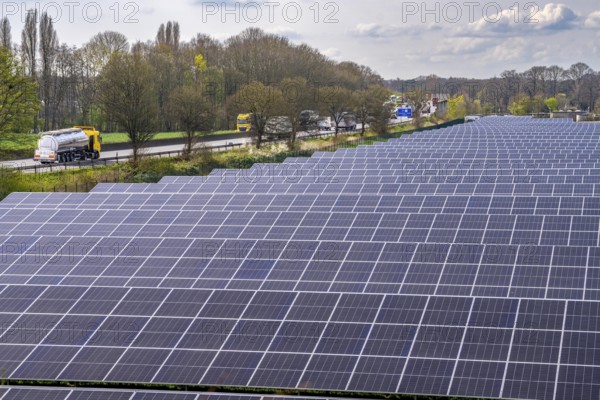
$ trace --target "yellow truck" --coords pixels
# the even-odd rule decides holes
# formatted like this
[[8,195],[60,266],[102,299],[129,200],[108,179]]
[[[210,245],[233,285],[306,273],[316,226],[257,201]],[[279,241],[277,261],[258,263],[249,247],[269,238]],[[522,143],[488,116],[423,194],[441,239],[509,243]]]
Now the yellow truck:
[[40,137],[36,151],[35,150],[34,160],[43,163],[56,163],[69,162],[77,160],[96,159],[100,157],[102,138],[100,132],[93,127],[89,126],[76,126],[72,128],[45,132],[40,133]]
[[252,119],[252,114],[239,114],[237,118],[237,131],[240,132],[250,132],[252,129],[252,124],[251,117]]

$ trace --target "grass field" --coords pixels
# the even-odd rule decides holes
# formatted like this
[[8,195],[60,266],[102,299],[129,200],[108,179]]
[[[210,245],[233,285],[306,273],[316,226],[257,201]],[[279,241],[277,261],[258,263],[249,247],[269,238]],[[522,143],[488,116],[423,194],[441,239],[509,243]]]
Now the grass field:
[[38,139],[38,135],[34,134],[6,134],[4,135],[0,135],[0,160],[6,160],[22,158],[32,158]]
[[[125,133],[108,133],[102,134],[103,140],[103,144],[111,144],[124,143],[128,141],[128,135]],[[153,140],[157,140],[179,138],[183,136],[183,132],[162,132],[156,134],[153,138]],[[223,134],[229,134],[236,133],[236,131],[218,131],[207,134],[207,136],[211,136]]]

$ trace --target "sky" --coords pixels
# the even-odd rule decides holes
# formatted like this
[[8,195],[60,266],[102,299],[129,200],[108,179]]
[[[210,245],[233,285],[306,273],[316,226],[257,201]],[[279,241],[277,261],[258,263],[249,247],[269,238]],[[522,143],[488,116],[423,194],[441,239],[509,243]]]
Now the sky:
[[170,20],[180,22],[182,40],[188,40],[200,32],[223,40],[249,27],[257,27],[289,37],[292,42],[308,44],[336,61],[352,61],[369,66],[386,79],[407,79],[433,74],[443,77],[466,77],[478,79],[498,76],[505,70],[523,71],[535,65],[559,65],[564,67],[582,61],[600,71],[600,3],[588,0],[569,0],[569,4],[510,0],[486,1],[412,1],[390,0],[365,1],[353,0],[306,0],[284,1],[243,0],[239,1],[166,0],[94,0],[18,1],[2,0],[0,14],[10,19],[14,41],[19,42],[26,10],[34,7],[47,12],[54,19],[60,42],[80,46],[98,32],[112,30],[125,34],[132,42],[154,40],[159,25]]

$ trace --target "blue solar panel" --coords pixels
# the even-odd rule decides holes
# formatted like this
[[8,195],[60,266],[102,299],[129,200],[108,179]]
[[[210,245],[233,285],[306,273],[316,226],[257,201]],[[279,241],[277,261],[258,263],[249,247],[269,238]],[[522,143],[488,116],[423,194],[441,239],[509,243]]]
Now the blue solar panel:
[[[505,398],[595,398],[597,359],[595,355],[599,288],[600,167],[597,125],[523,118],[489,117],[468,125],[405,136],[385,143],[314,154],[310,159],[289,159],[280,165],[257,164],[248,170],[217,170],[207,177],[167,177],[158,184],[99,185],[89,194],[12,194],[0,204],[0,320],[8,327],[0,337],[0,359],[8,378],[59,381],[88,381],[260,387]],[[78,398],[74,390],[66,389],[55,398]],[[48,328],[32,334],[27,328],[34,325]],[[152,398],[153,394],[134,393],[133,398]]]

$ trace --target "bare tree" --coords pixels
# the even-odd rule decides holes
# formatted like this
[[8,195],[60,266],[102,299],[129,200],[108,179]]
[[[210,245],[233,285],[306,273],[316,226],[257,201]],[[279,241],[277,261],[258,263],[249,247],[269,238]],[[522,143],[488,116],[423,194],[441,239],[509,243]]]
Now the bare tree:
[[28,10],[25,23],[22,33],[22,39],[21,43],[22,57],[26,65],[27,71],[30,76],[34,78],[36,77],[37,67],[37,53],[38,43],[37,20],[37,10]]
[[100,88],[99,95],[101,104],[107,117],[119,125],[127,132],[133,151],[133,164],[137,164],[142,150],[155,133],[157,124],[158,107],[154,81],[154,71],[150,65],[139,53],[127,54],[115,53],[103,71],[100,80]]
[[256,148],[260,148],[264,139],[267,121],[278,113],[283,100],[281,92],[276,88],[267,86],[260,82],[256,81],[242,86],[232,99],[233,109],[241,113],[250,113],[252,121],[252,131],[256,140]]
[[413,123],[418,129],[421,125],[421,115],[422,111],[425,107],[427,102],[427,95],[424,90],[419,88],[410,93],[408,96],[412,105],[413,117]]
[[172,45],[174,49],[174,50],[178,50],[180,45],[180,27],[178,22],[174,22],[172,29],[172,41],[173,41]]
[[361,124],[361,137],[366,132],[366,124],[373,121],[380,132],[387,127],[392,109],[391,105],[385,102],[390,100],[390,92],[381,86],[373,85],[363,90],[357,91],[353,93],[354,112],[358,120]]
[[[75,57],[77,58],[76,69],[76,73],[73,78],[76,82],[74,89],[76,91],[77,103],[80,110],[80,114],[78,119],[84,126],[91,123],[96,124],[101,122],[99,113],[93,113],[98,104],[98,78],[101,72],[114,54],[127,52],[129,48],[129,44],[126,37],[121,33],[110,31],[106,31],[97,34],[90,39],[84,46],[75,52]],[[95,121],[92,121],[91,115],[96,115]]]
[[583,78],[582,85],[585,90],[582,89],[582,102],[586,107],[588,111],[594,111],[600,89],[600,72],[596,72],[590,69]]
[[89,50],[95,53],[95,61],[100,69],[104,67],[115,53],[126,53],[129,49],[129,44],[126,36],[118,32],[110,31],[106,31],[97,34],[85,45]]
[[44,130],[49,130],[51,118],[50,112],[51,108],[51,85],[52,71],[58,51],[58,38],[51,19],[47,13],[43,13],[40,22],[40,31],[39,36],[40,42],[39,51],[41,60],[42,73],[41,85],[43,94],[42,97],[44,104]]
[[215,119],[215,113],[209,101],[200,87],[190,85],[181,87],[175,90],[169,97],[169,111],[173,118],[184,132],[185,146],[185,156],[190,156],[198,139],[197,132],[209,132],[213,127]]
[[548,81],[550,82],[550,94],[552,98],[558,94],[559,87],[559,83],[561,79],[564,74],[564,69],[557,65],[552,65],[546,69],[548,77]]
[[[21,44],[22,58],[24,61],[28,74],[35,82],[37,79],[37,55],[38,43],[37,20],[37,10],[28,10],[22,34]],[[38,131],[38,121],[37,114],[34,118],[34,131]]]
[[310,93],[306,79],[302,78],[286,78],[281,82],[280,86],[283,98],[281,106],[282,115],[287,116],[292,128],[289,138],[289,147],[291,148],[295,145],[297,134],[300,128],[301,122],[301,113],[314,105],[316,99]]
[[78,83],[78,75],[81,68],[78,57],[75,54],[75,49],[63,44],[58,48],[51,78],[51,93],[50,112],[51,118],[50,125],[53,129],[70,125],[78,121],[81,114],[79,104],[81,101],[80,93],[77,89]]
[[0,20],[0,47],[10,50],[12,49],[12,41],[11,26],[8,17],[5,17]]
[[326,115],[330,116],[335,125],[335,136],[337,137],[339,131],[339,127],[344,117],[345,113],[349,112],[352,108],[352,99],[353,101],[352,93],[347,89],[337,86],[327,86],[320,89],[318,94],[319,98],[320,110]]
[[521,92],[522,87],[521,86],[522,79],[519,73],[515,70],[508,70],[501,73],[502,85],[502,105],[504,109],[507,109],[510,103],[511,99],[518,98]]
[[577,107],[581,107],[582,84],[584,77],[590,73],[591,69],[587,64],[581,62],[574,64],[567,70],[565,72],[566,77],[567,77],[573,81],[574,91],[573,89],[575,100],[576,98]]
[[525,89],[530,97],[536,96],[541,92],[545,92],[545,79],[546,67],[542,66],[535,66],[523,73],[527,83]]
[[163,24],[162,23],[159,27],[156,38],[156,42],[159,44],[165,44],[166,42],[165,25]]

